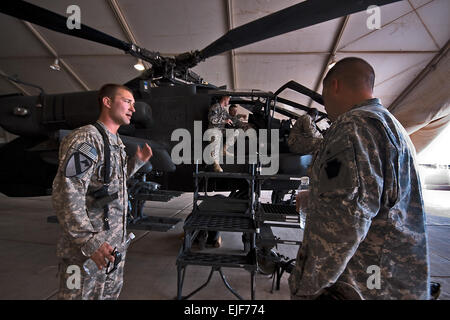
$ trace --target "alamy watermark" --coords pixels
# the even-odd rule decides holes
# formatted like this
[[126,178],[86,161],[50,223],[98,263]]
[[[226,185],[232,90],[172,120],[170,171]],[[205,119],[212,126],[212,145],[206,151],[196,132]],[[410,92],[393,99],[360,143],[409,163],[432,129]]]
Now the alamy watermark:
[[[182,128],[177,129],[172,132],[171,141],[180,141],[172,149],[171,154],[171,158],[174,164],[192,164],[192,159],[199,164],[213,164],[215,160],[223,164],[223,140],[227,146],[237,145],[236,164],[245,164],[247,159],[249,164],[257,164],[258,162],[262,165],[261,170],[261,175],[273,175],[277,173],[279,168],[279,129],[270,130],[270,155],[268,154],[269,148],[269,130],[265,129],[259,129],[257,134],[256,130],[251,128],[245,131],[241,129],[225,129],[225,137],[223,137],[222,130],[215,128],[208,129],[202,134],[202,121],[194,121],[194,137],[189,130]],[[225,164],[235,164],[235,157],[226,155],[225,160]],[[246,138],[248,139],[248,144],[249,148],[247,157],[245,152]],[[211,142],[203,150],[202,146],[204,141]],[[192,155],[192,149],[194,154]]]
[[[66,10],[66,13],[70,15],[67,17],[66,25],[69,30],[77,29],[81,29],[81,8],[77,5],[69,5]],[[366,9],[366,13],[371,15],[366,19],[366,25],[369,30],[381,29],[381,18],[380,7],[376,5],[371,5]]]
[[66,279],[66,285],[69,290],[77,290],[81,288],[81,271],[79,266],[77,265],[71,265],[67,267],[66,273],[71,275]]
[[374,289],[381,289],[381,276],[380,267],[376,265],[371,265],[367,268],[366,273],[371,274],[368,278],[366,282],[367,288],[371,290]]
[[66,13],[71,15],[67,18],[66,25],[69,30],[77,29],[81,29],[81,10],[79,6],[77,5],[69,5],[66,10]]
[[375,5],[371,5],[366,9],[366,13],[371,15],[367,18],[366,23],[366,25],[369,30],[381,29],[381,18],[380,9],[379,7]]

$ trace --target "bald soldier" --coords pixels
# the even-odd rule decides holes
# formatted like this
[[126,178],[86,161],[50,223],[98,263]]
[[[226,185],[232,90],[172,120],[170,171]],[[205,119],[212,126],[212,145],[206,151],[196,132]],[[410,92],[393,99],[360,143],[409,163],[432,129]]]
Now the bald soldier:
[[[123,144],[117,132],[120,126],[128,124],[135,110],[133,93],[127,87],[108,83],[100,89],[98,98],[101,114],[95,125],[88,125],[75,130],[65,137],[61,143],[59,153],[59,167],[53,183],[52,201],[62,230],[57,246],[57,255],[60,260],[59,267],[59,276],[60,282],[58,299],[118,299],[123,283],[123,269],[126,252],[125,247],[128,200],[126,182],[152,155],[152,149],[146,144],[142,149],[138,146],[135,157],[127,159]],[[107,262],[114,266],[114,249],[121,253],[122,258],[116,270],[106,273]],[[90,258],[95,264],[89,275],[85,272],[83,265]],[[79,282],[70,280],[74,267],[78,267],[81,277]],[[103,141],[107,141],[107,147]]]
[[295,267],[289,279],[291,299],[429,299],[429,263],[424,209],[419,178],[415,160],[415,150],[405,130],[389,111],[382,106],[379,99],[373,98],[374,71],[366,61],[358,58],[347,58],[338,62],[328,73],[323,82],[323,97],[326,110],[333,123],[325,135],[324,140],[313,161],[309,196],[298,199],[307,214],[303,243],[298,253]]

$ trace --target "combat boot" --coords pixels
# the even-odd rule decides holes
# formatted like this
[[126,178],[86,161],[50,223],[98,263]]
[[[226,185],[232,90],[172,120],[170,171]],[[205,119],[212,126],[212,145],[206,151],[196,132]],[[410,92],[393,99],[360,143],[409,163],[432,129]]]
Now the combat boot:
[[222,239],[221,236],[219,236],[215,243],[212,245],[216,248],[220,248],[222,243]]
[[234,153],[230,152],[227,150],[228,146],[226,145],[224,145],[223,150],[223,154],[228,157],[234,157]]
[[223,172],[223,169],[222,169],[217,161],[216,160],[213,164],[213,171],[216,172]]

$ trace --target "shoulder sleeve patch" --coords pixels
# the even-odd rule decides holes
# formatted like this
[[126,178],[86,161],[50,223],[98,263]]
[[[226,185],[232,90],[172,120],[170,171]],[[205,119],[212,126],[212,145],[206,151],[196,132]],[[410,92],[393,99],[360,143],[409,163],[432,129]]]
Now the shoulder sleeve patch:
[[332,145],[326,151],[324,156],[320,165],[319,180],[319,193],[322,194],[335,192],[339,190],[351,189],[358,186],[357,168],[353,148],[349,143],[345,145]]
[[86,157],[95,162],[97,161],[98,156],[96,148],[90,144],[85,142],[84,142],[81,144],[76,148],[78,152],[82,154]]
[[64,171],[64,175],[69,178],[76,177],[82,177],[87,170],[93,165],[93,161],[82,153],[78,151],[74,151],[76,152],[72,153],[66,163],[65,169]]

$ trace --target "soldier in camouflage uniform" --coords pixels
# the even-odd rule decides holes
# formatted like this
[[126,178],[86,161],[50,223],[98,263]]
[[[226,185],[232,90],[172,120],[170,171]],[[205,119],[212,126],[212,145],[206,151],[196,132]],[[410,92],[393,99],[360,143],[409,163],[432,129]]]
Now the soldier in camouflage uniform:
[[212,141],[211,146],[213,148],[211,152],[211,156],[214,161],[213,166],[213,170],[216,172],[223,172],[223,169],[219,166],[220,158],[220,139],[216,139],[216,137],[222,136],[222,141],[226,141],[223,145],[223,152],[228,155],[232,153],[228,153],[227,149],[233,145],[235,141],[238,134],[236,129],[233,136],[230,141],[226,140],[225,126],[228,125],[232,126],[233,122],[231,116],[225,108],[229,103],[230,99],[230,96],[222,96],[218,103],[213,104],[210,108],[208,114],[208,123],[209,121],[208,129],[214,129],[214,134],[211,141]]
[[241,119],[246,119],[247,116],[244,114],[238,114],[237,111],[237,105],[234,105],[234,104],[230,106],[228,110],[230,116],[233,123],[233,125],[232,126],[237,129],[242,129],[245,131],[249,128],[249,124],[242,121]]
[[[119,126],[130,123],[131,116],[135,110],[133,95],[129,89],[123,86],[110,84],[102,87],[99,92],[99,99],[101,114],[97,122],[106,134],[110,150],[110,181],[108,191],[109,195],[116,194],[117,198],[108,204],[108,210],[106,220],[104,208],[98,207],[93,193],[104,186],[104,144],[102,136],[97,128],[92,125],[88,125],[75,130],[65,137],[61,143],[59,153],[59,167],[53,183],[52,201],[62,230],[57,245],[57,255],[60,260],[59,267],[60,285],[58,299],[117,299],[122,289],[125,254],[124,242],[126,238],[126,227],[128,202],[126,182],[152,155],[151,148],[146,144],[142,149],[138,147],[136,155],[128,160],[124,149],[125,147],[117,133]],[[105,271],[107,260],[114,262],[112,252],[115,247],[122,255],[122,260],[115,271],[106,276]],[[78,287],[69,286],[68,281],[71,276],[69,266],[78,266],[81,273],[81,279]],[[90,257],[98,268],[93,274],[87,274],[82,266]]]
[[415,149],[402,125],[372,95],[374,76],[373,68],[361,58],[347,58],[337,63],[329,72],[323,82],[323,96],[326,110],[333,123],[325,135],[324,140],[313,162],[311,177],[311,188],[308,198],[299,200],[308,205],[303,206],[307,213],[303,242],[299,250],[295,267],[289,279],[291,299],[429,299],[429,262],[424,209],[419,178],[415,160]]
[[247,119],[247,115],[243,114],[238,114],[237,111],[237,105],[231,105],[229,108],[229,113],[233,122],[233,127],[237,129],[243,129],[241,130],[246,131],[249,129],[253,129],[253,125],[247,122],[241,120],[245,120]]
[[317,109],[309,109],[307,113],[299,117],[296,121],[293,127],[290,132],[288,139],[288,144],[290,152],[295,153],[302,155],[312,154],[316,150],[317,150],[320,144],[323,139],[322,134],[318,130],[314,121],[317,116]]

